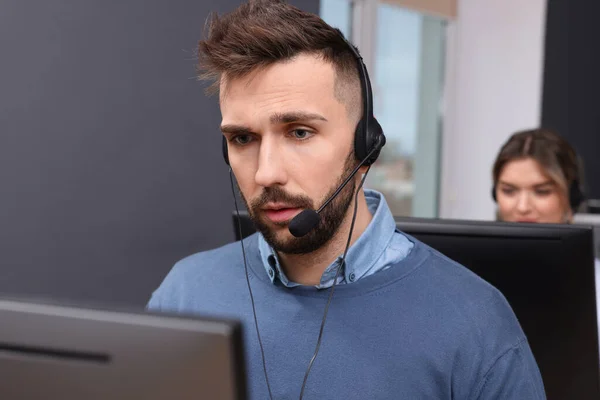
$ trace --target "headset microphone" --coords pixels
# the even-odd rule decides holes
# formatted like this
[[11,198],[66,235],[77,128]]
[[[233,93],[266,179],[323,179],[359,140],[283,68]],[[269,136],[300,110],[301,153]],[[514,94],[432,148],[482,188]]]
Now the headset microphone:
[[291,234],[296,237],[303,237],[316,227],[320,221],[320,213],[330,202],[338,196],[342,189],[346,186],[359,170],[371,157],[375,152],[380,151],[384,145],[386,140],[384,134],[377,137],[375,145],[367,155],[354,169],[351,173],[336,190],[318,210],[305,209],[291,220],[288,228]]
[[296,237],[303,237],[309,232],[317,226],[320,220],[319,212],[311,209],[305,209],[299,214],[291,220],[289,226],[289,230],[292,235]]

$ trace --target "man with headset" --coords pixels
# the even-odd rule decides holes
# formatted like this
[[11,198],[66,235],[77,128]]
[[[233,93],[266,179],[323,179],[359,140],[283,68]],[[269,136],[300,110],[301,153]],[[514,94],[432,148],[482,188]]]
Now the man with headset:
[[225,16],[211,18],[207,38],[199,43],[199,66],[203,78],[215,79],[213,88],[218,90],[222,117],[223,155],[236,180],[240,193],[259,232],[237,243],[187,257],[176,264],[147,304],[150,310],[233,317],[244,321],[250,398],[254,399],[545,399],[540,373],[524,334],[502,294],[463,267],[399,231],[382,194],[361,188],[386,139],[373,114],[371,88],[367,72],[357,50],[337,31],[315,16],[277,0],[259,0],[244,4]]

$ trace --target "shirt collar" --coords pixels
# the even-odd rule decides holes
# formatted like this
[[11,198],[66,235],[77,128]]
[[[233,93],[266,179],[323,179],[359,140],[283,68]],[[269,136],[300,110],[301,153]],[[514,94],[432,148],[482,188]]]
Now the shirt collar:
[[[341,273],[337,283],[351,283],[357,281],[376,265],[391,240],[396,228],[396,223],[383,195],[375,190],[364,189],[364,192],[368,208],[373,217],[366,229],[356,242],[350,247],[346,256],[345,268]],[[290,281],[283,271],[276,253],[268,244],[263,236],[259,233],[258,244],[261,259],[264,267],[272,283],[278,280],[285,286],[290,287],[300,286],[300,284]],[[331,287],[342,255],[341,253],[333,263],[328,266],[324,272],[319,283],[316,288],[324,288]]]

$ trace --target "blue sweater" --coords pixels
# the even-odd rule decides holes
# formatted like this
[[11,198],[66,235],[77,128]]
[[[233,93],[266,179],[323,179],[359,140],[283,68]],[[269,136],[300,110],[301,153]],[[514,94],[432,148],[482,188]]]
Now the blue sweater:
[[[499,399],[532,400],[545,399],[542,380],[531,350],[515,316],[504,297],[494,288],[466,269],[412,237],[415,245],[409,255],[398,264],[353,283],[337,287],[331,305],[319,354],[311,371],[304,399],[407,399]],[[297,399],[307,366],[313,354],[325,305],[329,291],[304,286],[292,288],[272,284],[265,273],[257,247],[257,233],[245,239],[250,280],[253,290],[271,387],[275,399]],[[177,263],[151,298],[148,309],[239,318],[244,323],[249,391],[253,400],[268,399],[239,243],[233,243],[223,247],[191,256]]]

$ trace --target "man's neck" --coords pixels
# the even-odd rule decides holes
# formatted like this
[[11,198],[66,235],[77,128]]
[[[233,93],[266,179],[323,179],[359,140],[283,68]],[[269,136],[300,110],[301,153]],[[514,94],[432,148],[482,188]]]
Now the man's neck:
[[[320,283],[322,275],[329,265],[334,261],[344,252],[347,242],[351,224],[354,207],[353,202],[348,209],[348,214],[335,236],[325,245],[312,253],[306,254],[278,254],[283,269],[286,275],[291,281],[304,285],[316,285]],[[351,239],[350,246],[363,234],[372,219],[372,216],[368,208],[363,190],[358,197],[358,206],[356,219]]]

